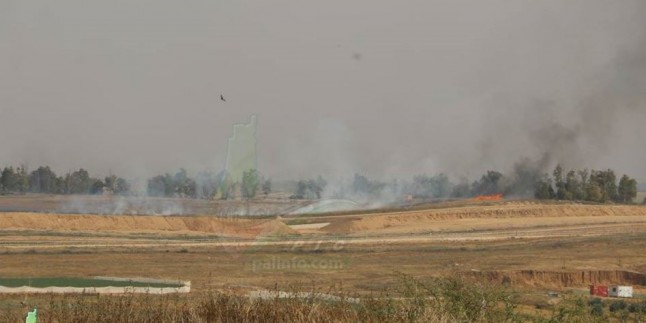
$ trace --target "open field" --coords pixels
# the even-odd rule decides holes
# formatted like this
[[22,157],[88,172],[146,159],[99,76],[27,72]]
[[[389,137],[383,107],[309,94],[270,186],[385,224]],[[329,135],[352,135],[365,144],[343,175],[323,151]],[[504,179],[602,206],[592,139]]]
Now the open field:
[[[383,293],[399,296],[400,274],[420,279],[459,276],[469,280],[490,282],[502,286],[503,282],[521,295],[521,303],[531,311],[537,306],[554,307],[546,292],[583,294],[588,285],[596,283],[634,285],[638,298],[646,295],[646,206],[584,205],[569,203],[538,203],[530,201],[478,204],[452,203],[423,210],[388,212],[314,215],[248,219],[199,216],[105,216],[27,213],[0,213],[0,278],[119,276],[192,281],[192,294],[199,295],[209,292],[222,292],[242,296],[251,296],[269,290],[307,291],[316,288],[328,289],[360,298]],[[43,302],[42,298],[35,297],[32,302]]]

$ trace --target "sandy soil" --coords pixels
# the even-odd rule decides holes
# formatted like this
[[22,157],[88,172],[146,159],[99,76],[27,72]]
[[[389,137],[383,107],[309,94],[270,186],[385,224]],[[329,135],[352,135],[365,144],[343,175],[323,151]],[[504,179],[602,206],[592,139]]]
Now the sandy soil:
[[310,216],[268,219],[228,219],[200,216],[182,217],[62,215],[0,212],[0,277],[108,275],[192,280],[195,290],[223,289],[235,285],[251,285],[270,289],[276,284],[306,287],[314,283],[325,287],[342,285],[353,291],[371,293],[395,284],[399,272],[421,277],[445,275],[461,272],[484,272],[495,280],[509,274],[517,284],[532,286],[574,286],[583,289],[588,282],[633,281],[630,272],[644,273],[646,269],[646,207],[505,202],[491,205],[459,206],[404,212]]
[[[284,246],[294,244],[306,245],[332,241],[341,241],[348,244],[369,244],[420,243],[438,241],[491,241],[495,240],[595,236],[646,232],[646,207],[636,206],[607,206],[570,204],[562,205],[551,205],[515,202],[490,206],[468,207],[455,207],[433,210],[345,216],[325,216],[315,218],[320,222],[286,225],[294,218],[258,219],[224,218],[197,216],[183,217],[161,216],[107,216],[85,215],[55,215],[31,213],[0,213],[0,247],[8,250],[72,248],[98,248],[116,246],[123,248],[147,248],[158,245],[181,247],[209,246],[214,247],[242,247],[266,245]],[[175,236],[191,236],[190,240]],[[234,237],[237,241],[226,241]]]
[[[355,215],[337,219],[329,225],[322,228],[324,232],[339,234],[360,233],[364,234],[379,233],[410,233],[441,230],[463,230],[461,231],[545,225],[569,225],[577,223],[622,222],[643,222],[646,218],[646,206],[606,205],[556,204],[552,205],[539,203],[525,202],[504,202],[496,205],[455,207],[440,209],[379,214]],[[331,219],[320,218],[321,223]]]
[[0,230],[64,231],[101,232],[157,232],[166,233],[170,232],[179,233],[212,233],[223,236],[253,238],[259,236],[275,234],[288,234],[296,232],[280,221],[272,219],[232,218],[221,218],[210,216],[122,216],[74,215],[31,213],[0,213]]

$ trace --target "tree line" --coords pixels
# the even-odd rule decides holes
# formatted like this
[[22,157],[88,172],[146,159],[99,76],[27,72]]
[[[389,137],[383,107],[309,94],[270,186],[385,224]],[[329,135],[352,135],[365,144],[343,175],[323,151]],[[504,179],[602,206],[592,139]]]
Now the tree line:
[[610,169],[604,170],[572,170],[566,171],[561,165],[557,165],[551,176],[545,175],[536,183],[535,198],[541,199],[576,200],[604,203],[608,202],[623,203],[632,203],[637,195],[637,181],[624,174],[617,182],[617,177],[614,171]]
[[84,168],[59,176],[48,166],[42,166],[30,172],[23,166],[14,167],[9,166],[3,168],[0,174],[0,194],[17,193],[25,193],[29,192],[36,193],[59,194],[101,194],[108,192],[115,194],[127,194],[130,190],[130,185],[125,179],[112,175],[106,177],[102,179],[92,177]]
[[[25,193],[70,194],[116,194],[121,195],[138,194],[142,192],[133,192],[130,182],[121,177],[111,175],[101,178],[91,176],[88,171],[82,168],[59,176],[48,166],[42,166],[30,172],[23,166],[7,166],[0,170],[0,194]],[[145,194],[150,196],[167,197],[179,197],[212,199],[216,198],[225,199],[231,198],[235,191],[240,191],[242,196],[246,198],[253,198],[260,192],[266,196],[272,191],[271,180],[262,178],[256,170],[249,170],[245,172],[241,183],[234,183],[225,171],[215,175],[208,172],[201,172],[192,178],[185,169],[180,169],[177,173],[158,175],[148,179]]]
[[541,177],[541,169],[537,163],[525,159],[515,164],[511,173],[503,175],[499,172],[491,170],[484,173],[480,178],[471,182],[466,178],[461,178],[456,182],[452,181],[447,174],[441,173],[432,175],[426,174],[419,174],[414,176],[409,180],[394,179],[387,181],[372,179],[362,174],[354,174],[350,181],[345,181],[330,188],[327,181],[321,177],[314,179],[304,179],[297,182],[292,198],[299,198],[316,199],[320,198],[324,191],[328,197],[337,198],[348,198],[358,200],[370,200],[395,201],[407,196],[415,198],[435,198],[439,199],[456,198],[467,198],[482,195],[502,194],[507,196],[528,197],[533,197],[536,183]]
[[[321,199],[325,191],[329,197],[337,198],[397,200],[404,196],[419,198],[466,198],[482,195],[502,194],[506,196],[544,199],[588,201],[602,203],[610,202],[621,203],[633,203],[637,193],[637,181],[624,174],[619,180],[613,170],[566,170],[558,164],[551,174],[544,174],[538,164],[529,160],[523,160],[513,166],[512,171],[506,174],[491,170],[486,172],[477,180],[470,182],[464,178],[455,183],[445,174],[428,175],[424,174],[416,175],[409,181],[392,180],[388,181],[373,180],[364,175],[355,174],[351,181],[342,185],[335,185],[333,190],[329,188],[328,181],[320,176],[314,179],[303,179],[295,182],[292,199]],[[262,194],[266,196],[272,192],[272,180],[262,177],[255,168],[244,172],[241,182],[234,182],[225,171],[215,174],[208,172],[199,172],[192,178],[184,168],[173,174],[167,173],[148,178],[145,193],[150,196],[213,199],[229,199],[237,195],[249,199]],[[9,166],[3,168],[0,174],[0,194],[19,193],[78,194],[134,194],[129,181],[115,175],[110,175],[103,178],[92,177],[84,168],[58,176],[49,166],[42,166],[30,172],[23,166],[15,167]]]
[[[373,180],[363,175],[355,174],[352,180],[335,188],[335,191],[327,192],[329,196],[335,198],[395,200],[405,196],[416,198],[469,198],[484,195],[495,195],[500,194],[507,197],[587,201],[602,203],[633,203],[637,195],[637,181],[625,174],[619,180],[613,170],[564,170],[561,165],[557,165],[551,176],[542,172],[540,165],[529,160],[522,160],[514,165],[512,171],[506,174],[491,170],[487,171],[476,180],[471,182],[464,178],[455,183],[444,173],[434,175],[420,174],[415,176],[409,181],[394,180],[390,181]],[[320,178],[298,181],[293,198],[319,199],[328,182]]]
[[172,175],[168,173],[156,176],[148,180],[147,185],[147,194],[151,196],[174,197],[181,197],[207,199],[221,199],[225,200],[234,197],[238,192],[244,198],[250,199],[256,197],[260,191],[265,196],[272,192],[272,187],[271,180],[263,178],[256,169],[251,169],[244,172],[241,182],[234,182],[226,171],[215,174],[208,172],[200,172],[194,177],[189,177],[185,169],[180,169],[176,174]]

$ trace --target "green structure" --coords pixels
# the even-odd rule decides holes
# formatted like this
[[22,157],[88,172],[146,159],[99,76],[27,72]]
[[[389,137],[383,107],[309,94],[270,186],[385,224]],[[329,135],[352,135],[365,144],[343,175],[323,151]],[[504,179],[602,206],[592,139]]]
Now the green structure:
[[35,307],[34,310],[29,312],[28,312],[25,323],[37,323],[37,310]]
[[228,139],[227,156],[225,169],[232,182],[242,182],[243,173],[252,169],[257,169],[256,146],[256,116],[252,115],[248,124],[235,124],[233,127],[233,135]]

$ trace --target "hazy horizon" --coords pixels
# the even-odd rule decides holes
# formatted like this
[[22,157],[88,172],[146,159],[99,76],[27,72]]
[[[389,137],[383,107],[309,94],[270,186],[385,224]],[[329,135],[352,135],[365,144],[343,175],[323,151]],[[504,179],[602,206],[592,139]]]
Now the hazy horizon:
[[275,179],[351,176],[354,172],[377,178],[408,177],[417,173],[444,173],[475,178],[488,169],[506,171],[522,157],[545,161],[548,166],[560,161],[568,168],[609,168],[646,180],[646,150],[639,148],[646,131],[646,38],[645,1],[633,0],[614,2],[595,0],[555,1],[461,0],[393,2],[380,0],[336,1],[144,1],[101,1],[62,0],[57,2],[8,0],[0,2],[0,165],[52,166],[57,173],[84,167],[93,174],[104,175],[110,172],[126,177],[144,177],[185,168],[190,171],[222,171],[233,124],[248,122],[251,115],[257,115],[258,170]]

